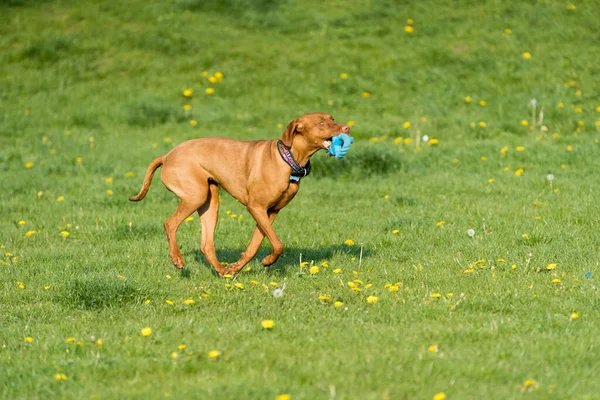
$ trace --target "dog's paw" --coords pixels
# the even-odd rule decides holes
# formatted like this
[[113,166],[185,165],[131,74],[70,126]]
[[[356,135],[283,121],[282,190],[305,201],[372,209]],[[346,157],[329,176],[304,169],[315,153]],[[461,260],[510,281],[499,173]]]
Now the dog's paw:
[[261,262],[262,262],[263,266],[268,267],[274,264],[276,261],[278,257],[276,257],[272,255],[269,255],[264,258],[263,258]]

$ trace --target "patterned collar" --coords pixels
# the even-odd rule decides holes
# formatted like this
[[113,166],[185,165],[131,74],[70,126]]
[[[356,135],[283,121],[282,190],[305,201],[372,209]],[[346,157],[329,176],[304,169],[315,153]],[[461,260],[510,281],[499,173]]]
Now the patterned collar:
[[294,158],[290,150],[285,147],[281,140],[277,140],[277,147],[280,155],[285,162],[291,167],[292,171],[290,178],[291,181],[298,181],[302,178],[308,176],[311,170],[310,160],[306,165],[306,167],[304,167],[297,162]]

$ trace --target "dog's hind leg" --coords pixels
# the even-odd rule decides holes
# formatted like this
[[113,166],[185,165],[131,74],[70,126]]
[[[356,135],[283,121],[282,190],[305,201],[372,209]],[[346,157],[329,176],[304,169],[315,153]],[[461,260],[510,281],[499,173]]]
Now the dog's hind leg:
[[226,269],[220,264],[216,255],[214,240],[214,234],[218,218],[219,201],[218,186],[217,184],[211,182],[209,185],[209,190],[206,202],[197,210],[200,217],[201,225],[202,227],[200,249],[210,264],[221,276],[226,274]]
[[195,211],[196,211],[199,206],[198,202],[192,202],[186,199],[181,199],[179,206],[175,212],[164,224],[164,228],[166,232],[170,250],[170,259],[177,268],[184,268],[184,261],[177,244],[176,233],[181,223]]

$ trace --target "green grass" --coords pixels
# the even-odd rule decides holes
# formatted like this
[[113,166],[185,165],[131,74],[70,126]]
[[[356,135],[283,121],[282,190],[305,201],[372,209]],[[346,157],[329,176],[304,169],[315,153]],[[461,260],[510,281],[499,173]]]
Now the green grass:
[[[257,0],[144,2],[42,1],[12,0],[0,4],[0,167],[3,189],[0,194],[0,398],[170,398],[271,399],[288,392],[292,399],[430,399],[441,391],[450,399],[593,399],[600,393],[598,340],[600,215],[598,205],[600,138],[598,35],[600,8],[596,1],[578,1],[574,12],[562,1],[480,2],[420,1],[287,1]],[[313,174],[303,181],[300,192],[274,224],[285,246],[285,255],[269,270],[258,261],[270,251],[266,242],[248,270],[230,282],[216,277],[199,252],[198,216],[181,226],[178,238],[187,266],[182,274],[170,265],[163,223],[178,203],[156,177],[147,199],[136,205],[126,200],[138,191],[149,161],[187,139],[210,136],[256,139],[277,138],[291,119],[311,111],[331,112],[339,122],[355,121],[352,132],[357,139],[346,159],[338,162],[318,153],[313,159]],[[222,192],[221,216],[216,235],[219,259],[232,263],[242,253],[253,228],[252,219],[240,204]],[[300,258],[316,266],[328,263],[312,276],[299,265]],[[211,84],[201,71],[224,73],[223,82]],[[543,107],[543,124],[532,125],[532,98],[537,99],[536,120]],[[440,141],[416,147],[422,134]],[[283,298],[274,298],[272,282],[285,289]],[[414,19],[414,34],[404,33],[408,17]],[[265,318],[276,321],[272,331],[260,327]],[[187,87],[195,90],[191,100],[181,96]],[[359,279],[360,293],[346,283]],[[396,293],[384,287],[402,281]],[[153,328],[150,337],[140,335],[143,327]],[[220,351],[218,359],[208,359],[211,349]],[[380,302],[368,304],[367,296],[377,296]]]

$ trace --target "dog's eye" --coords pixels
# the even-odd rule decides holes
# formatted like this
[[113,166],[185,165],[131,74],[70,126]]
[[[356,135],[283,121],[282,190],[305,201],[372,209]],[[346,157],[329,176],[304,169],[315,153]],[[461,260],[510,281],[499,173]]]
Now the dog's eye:
[[321,126],[325,124],[322,120],[321,122],[318,123],[318,125],[322,125]]

